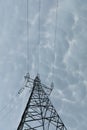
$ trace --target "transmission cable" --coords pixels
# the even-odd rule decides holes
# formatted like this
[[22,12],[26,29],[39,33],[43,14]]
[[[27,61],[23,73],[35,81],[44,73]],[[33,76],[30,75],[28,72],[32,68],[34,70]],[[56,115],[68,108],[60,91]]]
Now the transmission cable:
[[7,114],[7,109],[8,109],[10,105],[11,107],[11,103],[15,103],[14,102],[17,98],[19,95],[17,94],[13,97],[11,98],[13,99],[9,99],[11,100],[0,109],[0,120],[1,118],[1,114],[4,114],[6,112]]
[[38,52],[38,73],[40,73],[40,48],[41,36],[41,0],[39,0],[39,15],[38,19],[39,17],[38,22],[39,22],[38,25],[38,43],[39,41],[38,45],[39,43]]
[[30,59],[30,37],[29,30],[30,32],[29,19],[29,0],[27,0],[27,6],[26,4],[27,11],[26,9],[27,13],[26,11],[27,15],[27,19],[26,17],[27,24],[26,22],[27,26],[26,25],[27,29],[27,49],[26,47],[27,53],[26,66],[26,71],[29,72],[30,66],[30,61],[29,63]]
[[[26,23],[27,25],[27,44],[26,48],[27,52],[26,65],[26,71],[29,72],[30,68],[29,62],[30,58],[30,43],[29,39],[30,41],[29,35],[30,37],[29,31],[30,27],[29,26],[29,0],[27,0],[26,4],[27,3],[26,7],[27,9]],[[2,112],[6,111],[6,110],[11,104],[12,103],[14,102],[17,97],[19,97],[19,96],[22,92],[24,89],[24,87],[20,89],[18,93],[16,93],[16,94],[13,98],[12,96],[12,100],[11,98],[9,102],[8,100],[8,103],[3,106],[0,110],[0,114],[1,116]],[[13,109],[12,107],[11,109]],[[10,112],[10,111],[9,110],[9,112]]]
[[[14,103],[17,103],[18,100],[15,101],[15,99],[17,99],[18,96],[19,96],[19,94],[17,94],[2,109],[2,110],[0,110],[0,120],[2,120],[2,119],[6,119],[7,115],[9,115],[14,110],[15,107],[14,106],[15,104]],[[13,104],[11,104],[12,102]],[[3,114],[2,116],[1,114]],[[11,106],[11,105],[13,105]],[[3,113],[2,113],[3,112]]]
[[0,116],[2,113],[3,112],[11,105],[11,102],[12,104],[15,100],[16,99],[20,96],[24,89],[24,87],[23,87],[15,94],[17,95],[13,95],[15,96],[10,99],[9,100],[0,110]]
[[[54,56],[55,56],[55,52],[57,39],[57,28],[58,16],[58,12],[59,0],[56,0],[56,10],[55,14],[56,12],[55,17],[55,23],[54,36]],[[54,77],[55,65],[55,57],[54,58],[53,71],[53,79],[54,81]]]
[[[23,87],[15,94],[17,95],[13,95],[15,96],[11,98],[8,102],[8,103],[3,106],[0,110],[0,120],[4,117],[8,115],[6,114],[9,114],[12,110],[13,112],[14,107],[10,107],[11,105],[16,105],[14,103],[19,100],[16,99],[18,99],[25,89],[26,85],[25,87]],[[10,110],[7,112],[7,111],[9,108]],[[1,114],[5,114],[4,115],[1,116]],[[14,104],[12,104],[12,103],[13,103]],[[6,112],[7,113],[5,113],[5,112]]]

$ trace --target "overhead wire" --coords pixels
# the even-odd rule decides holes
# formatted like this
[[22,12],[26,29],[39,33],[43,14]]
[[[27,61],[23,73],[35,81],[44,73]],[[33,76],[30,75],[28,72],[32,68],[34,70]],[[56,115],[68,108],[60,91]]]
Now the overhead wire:
[[[26,17],[27,31],[27,44],[26,48],[27,52],[26,65],[26,71],[29,72],[29,67],[30,69],[29,65],[30,55],[30,48],[29,41],[30,43],[29,39],[29,35],[30,37],[29,32],[29,18],[28,20],[29,16],[29,12],[28,14],[29,10],[29,0],[27,0],[26,5],[27,13]],[[1,118],[1,114],[5,113],[5,110],[7,115],[7,111],[6,111],[9,107],[10,105],[11,107],[11,102],[12,104],[15,100],[15,98],[16,100],[18,96],[22,93],[23,89],[22,87],[17,94],[16,92],[16,95],[9,100],[0,110],[0,116]],[[10,112],[10,111],[9,110],[9,112]]]
[[[5,120],[8,117],[9,114],[11,114],[12,111],[14,111],[16,109],[15,104],[17,103],[18,100],[15,100],[17,97],[16,96],[19,96],[19,94],[17,93],[16,96],[11,99],[7,105],[4,106],[4,109],[5,111],[2,111],[2,112],[4,112],[4,113],[0,113],[0,119],[2,121],[3,118]],[[11,103],[13,103],[11,104]],[[3,114],[1,115],[1,114]],[[15,104],[14,103],[15,103]],[[0,112],[1,112],[1,111]]]
[[[27,71],[29,71],[29,23],[28,19],[29,15],[28,10],[29,12],[29,0],[27,0],[27,61],[28,59],[27,64]],[[58,0],[57,1],[56,8],[56,12],[55,25],[55,34],[54,43],[54,48],[55,46],[56,42],[57,38],[56,40],[57,36],[57,25],[58,15],[57,11],[58,13]],[[41,27],[40,23],[41,25],[41,21],[40,20],[41,20],[40,16],[41,8],[41,0],[39,0],[39,25],[38,27],[39,31],[38,29],[39,33],[39,46],[40,44],[40,35],[41,31],[40,33],[41,30],[40,26]],[[10,102],[13,102],[13,100],[12,98],[9,102],[9,103],[8,102],[5,106],[2,106],[4,107],[0,110],[0,114],[7,106],[8,108],[8,106]],[[15,96],[15,97],[19,96],[19,94],[18,92]],[[53,76],[54,74],[54,67],[53,69]],[[39,54],[40,56],[40,53]]]
[[0,120],[4,119],[5,120],[8,115],[14,110],[14,107],[11,107],[9,111],[6,111],[6,113],[3,113],[5,114],[1,117],[0,115]]
[[54,57],[53,70],[53,80],[54,82],[54,77],[55,77],[54,75],[55,71],[54,73],[55,69],[55,60],[56,56],[55,58],[55,52],[57,39],[57,30],[58,26],[57,28],[58,18],[58,10],[59,4],[59,0],[56,0],[56,9],[55,14],[56,12],[55,17],[55,23],[54,36]]
[[[27,44],[26,48],[27,52],[26,65],[26,71],[29,72],[30,68],[30,40],[29,42],[30,38],[29,29],[30,29],[29,24],[29,0],[27,0],[26,5],[27,12],[26,19],[26,23],[27,27],[26,25],[27,29]],[[16,95],[10,99],[11,100],[7,102],[0,110],[0,120],[1,118],[1,114],[3,114],[3,111],[5,113],[5,110],[6,112],[6,114],[3,115],[5,116],[6,115],[7,115],[7,111],[6,110],[10,107],[8,106],[11,106],[11,103],[13,103],[17,97],[21,94],[24,88],[24,87],[20,89],[18,93],[16,93]],[[8,113],[12,112],[11,111],[10,109]],[[13,109],[12,107],[11,109]]]
[[29,72],[30,68],[30,32],[29,19],[29,0],[27,0],[27,2],[25,3],[27,3],[26,7],[27,11],[25,12],[27,12],[26,16],[27,15],[26,20],[27,22],[26,21],[27,33],[27,49],[26,47],[27,53],[26,66],[26,71]]
[[[30,43],[29,39],[30,41],[29,35],[30,37],[29,31],[30,27],[29,26],[29,0],[27,0],[26,4],[27,14],[26,18],[27,30],[27,52],[26,65],[26,71],[29,72],[30,66],[29,68],[30,54]],[[0,113],[4,112],[11,104],[12,103],[13,103],[16,98],[21,94],[24,89],[24,88],[25,87],[21,88],[17,94],[11,99],[9,99],[11,100],[0,109]]]
[[[22,88],[16,93],[16,95],[9,100],[11,101],[7,101],[9,102],[3,106],[0,110],[0,120],[5,119],[6,119],[7,116],[13,111],[14,111],[15,107],[16,109],[15,104],[17,103],[18,99],[19,96],[20,98],[21,93],[19,93]],[[4,117],[5,117],[5,118],[4,119]]]
[[[15,95],[3,106],[0,110],[0,120],[4,119],[5,115],[7,118],[7,115],[13,111],[15,107],[14,106],[17,101],[18,101],[18,97],[20,97],[20,96],[23,92],[25,90],[26,84],[24,88],[23,86],[16,94],[17,95]],[[31,91],[30,89],[29,92]]]
[[1,115],[4,111],[7,111],[5,110],[9,108],[10,105],[11,107],[11,103],[14,103],[17,98],[18,100],[18,98],[21,94],[23,91],[21,90],[25,87],[23,87],[15,94],[17,95],[13,95],[15,96],[11,98],[0,110],[0,117]]
[[[30,43],[29,38],[29,18],[28,20],[29,16],[29,0],[27,0],[27,72],[29,72],[30,67],[29,69],[29,64],[30,56],[29,58],[30,54],[29,55],[30,51],[29,53],[30,46],[29,41]],[[39,58],[39,64],[40,62],[40,42],[41,38],[40,40],[41,36],[41,19],[40,15],[41,11],[41,0],[39,0],[39,24],[38,28],[39,34],[39,56],[38,54]],[[56,16],[55,20],[56,18],[55,23],[55,32],[54,45],[55,46],[57,38],[57,25],[58,15],[57,11],[58,13],[58,0],[57,0],[56,11]],[[1,113],[8,108],[9,105],[14,102],[14,100],[19,96],[18,92],[15,96],[16,97],[14,97],[4,106],[3,107],[0,111],[0,113]],[[54,74],[54,67],[53,69],[53,76]],[[55,63],[55,60],[54,61]],[[38,67],[39,67],[39,66],[38,65]],[[10,111],[9,110],[9,112],[10,112]]]
[[38,43],[39,41],[38,45],[39,43],[38,52],[38,73],[40,73],[40,48],[41,36],[41,0],[39,0],[39,16],[38,23],[39,21],[38,26]]
[[[17,98],[19,95],[18,93],[8,101],[0,110],[0,120],[2,118],[2,114],[7,115],[7,110],[9,107],[9,106],[13,105],[10,103],[14,103]],[[6,112],[6,113],[5,114],[5,112]]]

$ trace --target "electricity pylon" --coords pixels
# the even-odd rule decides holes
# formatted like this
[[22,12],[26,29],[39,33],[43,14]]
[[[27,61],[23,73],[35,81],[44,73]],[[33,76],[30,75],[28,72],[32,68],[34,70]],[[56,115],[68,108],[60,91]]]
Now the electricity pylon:
[[30,78],[29,73],[27,73],[26,77],[25,75],[26,83],[26,87],[29,87],[30,84],[32,86],[32,90],[28,101],[25,109],[20,122],[18,127],[17,130],[67,130],[64,124],[57,113],[57,112],[51,102],[49,98],[49,96],[53,88],[53,82],[50,88],[45,85],[41,83],[40,76],[39,78],[38,74],[34,80]]

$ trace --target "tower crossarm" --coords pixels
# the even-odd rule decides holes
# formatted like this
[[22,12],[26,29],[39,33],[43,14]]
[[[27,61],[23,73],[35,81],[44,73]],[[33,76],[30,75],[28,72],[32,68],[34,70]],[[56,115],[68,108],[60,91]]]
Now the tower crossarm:
[[[48,96],[50,96],[51,93],[54,87],[53,81],[50,86],[50,87],[40,82],[39,81],[39,85],[42,86],[42,87]],[[34,83],[34,79],[31,78],[28,72],[25,77],[24,75],[25,79],[25,87],[29,87],[27,88],[31,87],[29,85],[29,83],[33,84]],[[37,74],[37,76],[38,76],[38,75]]]

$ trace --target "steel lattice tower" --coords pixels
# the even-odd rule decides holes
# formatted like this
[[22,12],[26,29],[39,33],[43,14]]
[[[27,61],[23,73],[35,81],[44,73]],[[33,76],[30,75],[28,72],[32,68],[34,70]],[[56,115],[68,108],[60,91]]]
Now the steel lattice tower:
[[53,88],[53,85],[49,88],[43,84],[42,84],[38,75],[36,77],[34,80],[30,78],[29,74],[28,73],[25,77],[26,81],[26,87],[29,87],[29,85],[32,85],[32,90],[27,104],[23,114],[21,120],[17,129],[18,130],[67,130],[64,124],[57,113],[57,112],[51,102],[49,98],[49,96]]

